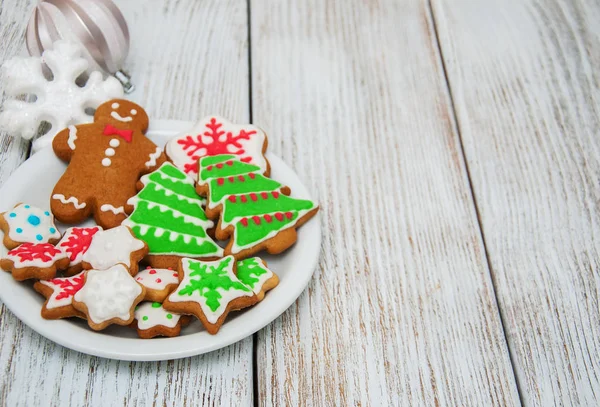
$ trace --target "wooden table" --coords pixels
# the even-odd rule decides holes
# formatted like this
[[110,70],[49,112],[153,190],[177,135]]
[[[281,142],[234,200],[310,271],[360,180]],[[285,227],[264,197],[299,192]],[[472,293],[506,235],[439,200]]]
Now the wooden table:
[[[322,206],[323,247],[319,266],[309,287],[287,312],[254,336],[219,351],[197,357],[158,363],[130,363],[91,357],[55,345],[19,322],[2,306],[0,328],[0,405],[59,405],[289,405],[441,405],[596,405],[600,404],[600,4],[582,0],[436,0],[292,1],[270,0],[166,0],[122,1],[117,2],[129,22],[133,45],[126,65],[138,88],[130,97],[145,107],[153,118],[192,120],[214,112],[238,122],[253,122],[268,130],[271,150],[296,170]],[[34,1],[2,0],[0,16],[0,63],[23,50],[23,31]],[[12,137],[0,138],[0,185],[28,155],[28,144]]]

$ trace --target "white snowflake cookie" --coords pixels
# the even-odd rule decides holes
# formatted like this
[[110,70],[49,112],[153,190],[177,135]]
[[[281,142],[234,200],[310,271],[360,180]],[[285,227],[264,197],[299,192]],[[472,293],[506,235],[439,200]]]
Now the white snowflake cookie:
[[89,326],[95,330],[101,330],[112,324],[125,325],[132,324],[134,317],[134,308],[143,299],[146,289],[136,282],[124,265],[118,264],[106,270],[90,270],[85,273],[85,281],[82,287],[75,294],[73,298],[73,306],[87,316]]
[[103,270],[120,263],[126,266],[129,270],[131,275],[136,276],[139,267],[138,262],[148,253],[148,247],[144,242],[134,237],[130,229],[124,225],[111,229],[97,232],[93,237],[90,246],[83,255],[82,260],[84,269],[92,269]]
[[[87,70],[89,63],[82,55],[83,50],[80,45],[69,41],[59,40],[53,44],[53,49],[45,51],[41,57],[15,57],[2,64],[2,77],[8,99],[0,116],[0,129],[12,135],[19,135],[28,140],[35,136],[44,120],[52,125],[47,133],[34,142],[34,151],[38,151],[42,148],[51,144],[54,137],[59,131],[71,125],[93,122],[93,117],[84,112],[86,108],[95,108],[105,101],[123,96],[122,86],[116,78],[110,76],[104,81],[101,72],[95,71],[90,74],[85,86],[81,87],[76,84],[76,79]],[[51,71],[53,77],[50,81],[43,73],[44,65]],[[29,102],[18,99],[23,94],[36,96]]]
[[24,243],[50,243],[55,244],[60,240],[61,236],[54,222],[54,217],[49,211],[41,209],[31,205],[22,203],[17,205],[11,210],[0,214],[0,228],[4,233],[3,244],[9,249],[13,249]]

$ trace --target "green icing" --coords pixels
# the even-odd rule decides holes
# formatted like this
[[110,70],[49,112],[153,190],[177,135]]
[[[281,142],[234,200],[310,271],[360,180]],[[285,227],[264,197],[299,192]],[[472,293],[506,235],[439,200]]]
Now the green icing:
[[264,265],[260,259],[256,257],[250,258],[237,262],[237,276],[240,281],[254,290],[256,285],[260,282],[260,277],[268,273],[269,271]]
[[202,157],[199,162],[200,166],[204,167],[210,165],[226,161],[230,159],[235,158],[235,156],[230,154],[219,154],[221,155],[208,156]]
[[235,223],[234,240],[236,245],[242,248],[254,245],[258,242],[274,237],[275,233],[271,232],[278,232],[287,228],[288,225],[295,223],[298,218],[298,213],[294,213],[291,219],[284,217],[282,221],[274,219],[269,223],[262,219],[258,225],[251,219],[248,220],[248,225],[244,226],[241,222]]
[[206,304],[213,313],[221,307],[221,302],[222,296],[218,289],[225,291],[235,290],[247,293],[252,293],[251,289],[242,283],[231,278],[229,273],[233,257],[229,256],[220,260],[216,266],[192,260],[187,260],[186,275],[189,269],[190,283],[178,291],[178,295],[182,296],[186,295],[190,296],[197,290],[199,295],[205,298]]
[[238,176],[234,177],[232,182],[228,179],[224,179],[221,186],[215,178],[210,181],[210,197],[212,202],[218,202],[230,195],[259,191],[274,191],[279,189],[282,185],[279,183],[260,174],[255,174],[255,178],[251,179],[248,175],[240,175],[244,178],[241,182]]
[[186,179],[186,175],[174,166],[171,165],[161,166],[160,171],[163,173],[170,176],[181,180],[185,180]]
[[[215,164],[210,164],[206,165],[203,163],[207,160],[202,159],[202,163],[200,168],[199,181],[204,182],[211,179],[223,178],[256,172],[261,172],[260,167],[242,162],[234,158],[234,156],[229,156],[233,158],[224,160]],[[231,165],[227,164],[228,161],[232,161]],[[206,169],[210,166],[212,166],[210,170]],[[223,155],[213,157],[224,157]],[[220,164],[221,168],[217,168]],[[211,156],[206,158],[212,158]]]
[[[307,212],[315,208],[315,203],[309,200],[298,199],[286,196],[281,193],[281,184],[262,175],[255,171],[260,171],[259,167],[241,162],[238,158],[230,155],[204,157],[200,161],[200,180],[209,183],[209,204],[210,208],[223,202],[222,219],[222,224],[225,228],[228,224],[235,223],[232,252],[237,253],[243,248],[252,246],[273,237],[280,231],[292,226]],[[240,181],[237,175],[243,175],[244,180]],[[253,216],[258,216],[258,224],[254,221]],[[254,173],[254,177],[247,176],[250,172]],[[233,176],[233,183],[227,178]],[[233,165],[225,164],[231,160]],[[208,166],[212,166],[210,171],[206,170]],[[266,192],[265,198],[260,192]],[[222,168],[217,168],[218,163]],[[236,198],[229,199],[232,195]]]
[[134,210],[129,218],[122,223],[129,226],[137,237],[146,242],[149,247],[149,254],[154,255],[159,254],[166,255],[173,254],[192,257],[222,256],[222,249],[207,235],[206,228],[213,224],[207,218],[201,206],[201,198],[196,194],[193,184],[185,174],[170,163],[165,163],[158,170],[141,178],[145,186],[132,201]]
[[[142,230],[141,226],[135,225],[131,228],[136,237],[146,242],[149,248],[149,254],[162,255],[176,254],[181,256],[194,257],[201,257],[214,254],[216,256],[221,255],[221,248],[209,238],[201,238],[191,237],[191,240],[186,241],[187,235],[178,234],[153,227],[143,226],[146,230]],[[157,236],[160,233],[164,234]]]
[[156,184],[152,183],[147,185],[141,190],[137,196],[141,200],[149,201],[160,204],[168,207],[175,208],[180,212],[203,220],[207,220],[206,215],[200,204],[201,202],[197,196],[195,200],[183,199],[174,194],[168,195],[167,190],[159,187]]
[[184,181],[188,180],[176,181],[158,173],[158,171],[156,171],[150,174],[149,173],[147,180],[145,180],[145,185],[149,184],[148,180],[153,183],[159,185],[173,193],[175,193],[187,197],[191,199],[198,199],[199,197],[195,190],[194,186]]
[[314,203],[311,201],[292,198],[281,194],[275,199],[270,193],[267,199],[264,199],[257,193],[257,200],[253,201],[249,194],[245,194],[246,202],[243,202],[241,198],[237,196],[236,203],[229,200],[225,201],[222,215],[224,223],[229,223],[237,217],[247,217],[257,215],[272,214],[278,212],[295,212],[303,210],[309,210],[314,208]]

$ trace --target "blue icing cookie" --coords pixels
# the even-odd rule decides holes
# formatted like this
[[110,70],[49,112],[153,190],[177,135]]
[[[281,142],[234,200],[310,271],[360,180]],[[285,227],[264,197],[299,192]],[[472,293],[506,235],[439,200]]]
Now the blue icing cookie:
[[6,236],[11,240],[17,243],[46,243],[50,241],[60,240],[61,235],[54,223],[54,218],[49,211],[40,209],[30,205],[19,204],[12,210],[1,215],[4,221],[3,229]]

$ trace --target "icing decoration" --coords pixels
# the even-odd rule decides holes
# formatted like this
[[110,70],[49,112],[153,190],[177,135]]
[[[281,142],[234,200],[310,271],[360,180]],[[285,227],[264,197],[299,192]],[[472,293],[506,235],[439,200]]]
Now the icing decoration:
[[[88,67],[88,62],[82,55],[82,48],[75,43],[67,41],[56,41],[51,49],[44,51],[43,57],[15,57],[4,63],[2,69],[6,93],[11,98],[4,103],[4,110],[0,115],[0,128],[12,135],[20,135],[26,139],[30,139],[37,134],[40,124],[44,121],[50,122],[52,126],[46,134],[34,142],[34,150],[38,150],[51,144],[55,134],[71,125],[91,122],[93,118],[85,113],[85,108],[96,108],[104,101],[123,96],[123,90],[118,80],[112,76],[103,81],[101,72],[96,71],[91,73],[84,87],[77,86],[76,80]],[[53,80],[47,80],[42,69],[45,65],[52,72]],[[35,101],[27,102],[20,99],[22,95],[36,95]]]
[[103,231],[98,231],[93,237],[91,244],[88,249],[83,255],[82,261],[90,264],[93,269],[104,270],[118,263],[122,263],[131,268],[131,253],[143,249],[145,244],[132,236],[129,229],[125,226],[120,226],[115,228]]
[[107,204],[103,204],[100,208],[101,211],[105,212],[110,211],[114,214],[116,215],[119,214],[125,214],[125,212],[123,206],[117,207],[112,206],[114,205]]
[[16,242],[46,243],[52,239],[60,239],[61,235],[54,223],[54,218],[50,212],[25,204],[19,204],[10,211],[4,213],[3,216],[8,226],[8,237],[12,240]]
[[69,197],[67,200],[64,195],[60,194],[53,194],[52,199],[60,200],[59,201],[64,204],[72,203],[76,209],[82,209],[86,207],[86,203],[79,203],[78,199],[75,197]]
[[235,262],[233,256],[228,256],[222,259],[211,262],[204,262],[188,259],[182,261],[184,277],[177,289],[168,297],[170,302],[184,302],[193,301],[199,304],[206,318],[211,324],[215,324],[225,312],[229,303],[237,298],[253,296],[253,291],[239,280],[233,272],[233,266]]
[[102,161],[102,165],[106,167],[109,167],[111,165],[112,161],[108,158],[104,158]]
[[141,330],[146,330],[161,325],[170,328],[174,328],[180,320],[181,315],[179,314],[168,311],[163,308],[161,303],[155,302],[144,302],[136,307],[134,315],[137,322],[137,327]]
[[88,249],[92,241],[93,237],[98,231],[103,229],[97,226],[96,227],[82,228],[68,228],[62,239],[57,246],[60,250],[67,254],[70,260],[70,266],[74,266],[80,264],[85,253]]
[[145,165],[148,169],[149,168],[156,166],[157,162],[157,160],[160,156],[162,153],[162,149],[159,147],[157,147],[155,152],[149,155],[149,161],[145,163]]
[[262,286],[274,275],[272,271],[268,269],[258,257],[253,257],[237,262],[237,276],[240,281],[252,289],[255,294],[259,294],[262,290]]
[[58,261],[67,258],[67,255],[49,243],[40,243],[36,244],[30,243],[25,243],[14,249],[9,251],[5,258],[14,262],[14,268],[36,267],[37,268],[48,268]]
[[76,149],[75,141],[77,140],[77,130],[75,126],[73,125],[68,126],[69,132],[69,136],[67,142],[72,151]]
[[122,264],[118,264],[106,270],[91,270],[87,271],[84,285],[74,296],[75,301],[83,303],[86,305],[89,317],[91,321],[97,324],[116,318],[126,321],[131,319],[131,310],[136,300],[142,293],[142,287],[131,276],[126,268]]
[[170,285],[177,285],[179,282],[178,273],[170,269],[155,269],[148,267],[148,268],[138,273],[135,278],[137,282],[149,289],[162,291]]
[[48,299],[46,306],[47,309],[52,309],[72,305],[72,301],[75,294],[83,287],[84,281],[84,271],[74,276],[66,278],[56,278],[49,280],[41,280],[40,283],[53,289],[53,293]]
[[256,164],[262,173],[267,172],[267,162],[263,155],[263,147],[266,141],[265,133],[257,127],[250,125],[239,125],[233,124],[222,118],[215,116],[210,116],[201,120],[191,129],[175,137],[167,143],[165,150],[167,154],[176,166],[191,176],[199,171],[197,162],[201,157],[223,154],[235,154],[241,161]]
[[229,226],[233,226],[233,244],[231,248],[231,253],[237,253],[274,237],[282,231],[293,227],[308,213],[317,207],[313,201],[294,198],[284,195],[281,191],[282,185],[277,182],[262,175],[257,166],[242,162],[232,155],[222,155],[211,157],[205,157],[200,160],[199,186],[208,186],[208,207],[213,208],[222,203],[221,220],[221,229],[225,229]]
[[[108,136],[118,136],[124,139],[127,143],[131,143],[133,135],[133,130],[129,129],[119,129],[115,127],[110,124],[107,124],[104,128],[103,133],[101,134]],[[111,115],[116,113],[117,112],[112,112]]]
[[213,222],[208,220],[202,206],[202,201],[195,191],[194,182],[180,170],[170,163],[164,163],[161,167],[152,173],[143,176],[140,181],[145,186],[136,196],[129,199],[128,203],[135,207],[129,218],[124,220],[122,224],[130,227],[135,235],[149,244],[149,255],[175,255],[185,257],[221,257],[223,252],[221,248],[208,236],[206,230],[214,226]]

